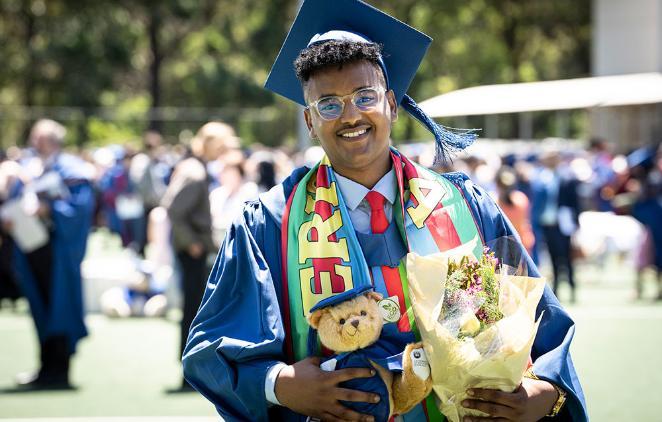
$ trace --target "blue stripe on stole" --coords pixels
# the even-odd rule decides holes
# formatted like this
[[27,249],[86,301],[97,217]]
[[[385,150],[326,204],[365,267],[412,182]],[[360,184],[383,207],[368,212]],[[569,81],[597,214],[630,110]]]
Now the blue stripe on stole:
[[[371,268],[371,272],[373,277],[373,282],[375,289],[378,293],[382,294],[384,298],[388,297],[388,294],[383,276],[381,271],[381,267],[376,266]],[[425,412],[422,405],[418,404],[406,414],[401,416],[404,422],[417,422],[426,421]],[[398,333],[396,325],[392,323],[385,323],[383,330],[386,331],[392,330],[393,332]]]
[[423,408],[423,405],[419,403],[412,409],[407,413],[401,416],[404,422],[416,422],[427,421],[426,417],[425,412]]
[[433,237],[428,228],[424,226],[423,228],[419,229],[409,220],[407,223],[407,233],[408,241],[416,247],[410,249],[415,249],[419,255],[423,256],[439,252],[439,249]]
[[385,298],[389,296],[386,287],[382,272],[380,266],[375,266],[371,268],[371,272],[373,280],[373,284],[376,292],[380,293]]

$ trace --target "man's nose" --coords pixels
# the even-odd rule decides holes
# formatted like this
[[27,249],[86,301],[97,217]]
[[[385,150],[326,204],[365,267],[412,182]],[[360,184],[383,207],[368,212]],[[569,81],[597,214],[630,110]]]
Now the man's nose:
[[351,99],[346,99],[343,109],[343,112],[341,116],[341,122],[346,123],[352,124],[356,122],[362,118],[360,110],[356,106]]
[[358,328],[359,322],[359,320],[355,320],[357,319],[351,321],[351,325],[355,327],[356,328]]

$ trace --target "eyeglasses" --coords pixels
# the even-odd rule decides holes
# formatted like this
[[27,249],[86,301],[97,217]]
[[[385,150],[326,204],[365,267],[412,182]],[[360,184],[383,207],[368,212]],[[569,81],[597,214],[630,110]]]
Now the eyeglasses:
[[370,87],[360,89],[350,94],[343,96],[331,96],[323,97],[308,105],[307,109],[315,108],[322,119],[327,120],[334,120],[340,117],[343,112],[346,98],[351,97],[351,102],[361,111],[367,111],[377,106],[380,100],[380,94],[385,92],[384,88],[377,88]]

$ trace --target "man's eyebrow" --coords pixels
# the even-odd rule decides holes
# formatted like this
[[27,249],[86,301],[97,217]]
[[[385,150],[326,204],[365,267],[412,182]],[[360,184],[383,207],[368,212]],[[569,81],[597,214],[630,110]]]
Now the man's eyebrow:
[[[371,85],[365,85],[357,88],[353,91],[350,93],[345,95],[350,95],[359,91],[363,89],[370,88],[374,87]],[[332,95],[331,93],[327,94],[326,94],[326,93],[319,96],[318,99],[329,97],[342,96],[334,93]]]

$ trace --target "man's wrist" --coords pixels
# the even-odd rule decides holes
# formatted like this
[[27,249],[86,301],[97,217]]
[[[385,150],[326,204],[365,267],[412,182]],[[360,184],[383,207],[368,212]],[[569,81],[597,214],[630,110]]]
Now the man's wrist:
[[266,375],[265,380],[265,395],[266,399],[270,404],[277,405],[281,405],[276,396],[275,391],[276,382],[279,374],[281,370],[288,365],[282,362],[278,362],[269,368]]
[[546,416],[551,417],[556,417],[561,411],[565,403],[567,396],[566,392],[559,387],[553,383],[549,383],[553,386],[557,393],[557,398],[551,410]]
[[544,381],[550,385],[555,390],[556,396],[555,400],[552,406],[549,411],[545,416],[550,417],[554,417],[558,415],[562,409],[566,401],[567,393],[562,389],[555,384],[549,381],[541,379],[529,368],[525,373],[524,377],[540,381]]

